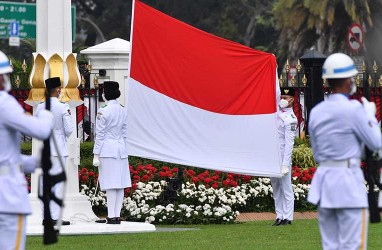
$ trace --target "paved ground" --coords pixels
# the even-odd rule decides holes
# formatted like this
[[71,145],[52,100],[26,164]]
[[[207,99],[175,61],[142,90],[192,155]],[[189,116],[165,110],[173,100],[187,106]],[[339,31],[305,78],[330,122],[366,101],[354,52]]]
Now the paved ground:
[[[264,213],[241,213],[238,217],[237,215],[236,221],[241,222],[249,221],[268,220],[275,220],[276,216],[274,213],[266,212],[262,212]],[[316,219],[317,217],[317,212],[295,212],[294,214],[294,218],[295,220],[302,219]]]

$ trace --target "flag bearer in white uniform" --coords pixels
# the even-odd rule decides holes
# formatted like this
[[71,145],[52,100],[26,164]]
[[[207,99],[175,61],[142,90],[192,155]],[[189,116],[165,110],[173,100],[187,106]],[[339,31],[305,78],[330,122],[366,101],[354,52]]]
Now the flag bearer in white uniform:
[[294,210],[294,195],[291,181],[292,153],[294,144],[294,140],[297,128],[297,118],[293,112],[294,90],[291,88],[282,88],[281,91],[280,109],[277,116],[278,134],[280,149],[280,159],[282,166],[282,171],[283,177],[279,178],[271,178],[271,182],[273,191],[273,196],[275,203],[276,219],[272,226],[287,225],[292,223]]
[[[72,134],[73,130],[73,124],[70,112],[70,108],[68,104],[61,103],[58,98],[61,92],[61,83],[59,77],[54,77],[45,80],[46,89],[50,92],[51,100],[51,111],[54,117],[54,124],[53,135],[58,147],[58,151],[56,148],[51,138],[50,142],[51,154],[52,167],[49,174],[56,175],[62,172],[62,169],[59,158],[61,158],[61,162],[66,165],[66,163],[68,156],[67,138]],[[55,224],[58,219],[60,214],[60,206],[52,200],[50,204],[51,217]],[[57,183],[52,189],[57,198],[62,198],[64,183]],[[40,111],[45,109],[45,102],[43,102],[38,105],[36,113],[37,115]],[[62,225],[70,225],[70,221],[62,221]]]
[[4,53],[0,51],[0,250],[25,249],[26,233],[26,216],[32,212],[29,202],[27,184],[24,173],[31,173],[39,163],[40,157],[25,156],[20,154],[20,136],[23,134],[43,140],[48,138],[51,133],[53,125],[53,118],[51,113],[45,110],[40,112],[39,116],[35,117],[24,114],[24,111],[17,101],[8,93],[11,89],[11,85],[9,75],[12,71],[9,60]]
[[117,82],[107,81],[104,84],[104,99],[107,104],[105,107],[98,109],[96,121],[96,134],[93,152],[94,156],[93,161],[93,166],[99,166],[99,181],[101,190],[106,191],[107,199],[108,216],[107,221],[108,224],[121,224],[120,214],[124,195],[124,188],[131,187],[131,182],[128,159],[128,154],[125,141],[127,134],[127,114],[125,108],[120,105],[116,99],[120,96],[119,85]]
[[322,102],[312,109],[310,116],[308,130],[309,128],[314,156],[319,165],[313,179],[308,197],[308,201],[318,206],[318,217],[323,249],[367,249],[368,207],[367,193],[365,185],[363,173],[360,167],[360,159],[365,145],[371,150],[377,150],[382,147],[381,132],[375,117],[376,108],[374,103],[362,98],[363,105],[355,100],[349,100],[349,95],[355,94],[356,86],[353,78],[358,73],[352,59],[346,55],[339,52],[328,56],[323,66],[323,77],[332,89],[332,93],[326,101]]

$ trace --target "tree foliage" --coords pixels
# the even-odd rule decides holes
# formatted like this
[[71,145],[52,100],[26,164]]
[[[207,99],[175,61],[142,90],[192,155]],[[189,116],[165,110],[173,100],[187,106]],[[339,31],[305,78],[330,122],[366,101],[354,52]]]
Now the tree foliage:
[[[313,47],[322,53],[327,54],[338,51],[349,52],[346,43],[347,31],[351,24],[356,22],[361,24],[365,29],[366,35],[365,46],[359,53],[371,61],[375,59],[382,65],[382,54],[379,48],[382,41],[382,0],[232,0],[140,0],[145,3],[173,17],[207,32],[254,48],[274,53],[280,60],[279,64],[287,58],[300,58],[306,50]],[[71,0],[77,8],[77,38],[74,47],[91,46],[104,41],[118,37],[126,40],[130,39],[132,0]],[[7,42],[4,38],[0,43],[0,49],[5,51],[17,58],[24,58],[29,51],[28,46],[19,50],[7,46]],[[16,2],[25,2],[25,0],[12,0]],[[35,0],[27,0],[27,2],[35,2]]]

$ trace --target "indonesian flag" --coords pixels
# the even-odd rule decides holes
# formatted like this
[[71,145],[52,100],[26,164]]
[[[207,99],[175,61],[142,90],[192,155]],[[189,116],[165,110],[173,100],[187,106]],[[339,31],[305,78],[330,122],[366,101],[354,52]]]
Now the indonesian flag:
[[256,50],[212,35],[197,29],[162,13],[136,0],[133,6],[133,21],[131,39],[132,50],[130,57],[127,110],[128,114],[128,132],[127,136],[129,155],[133,155],[156,160],[222,171],[261,176],[281,176],[281,168],[277,138],[276,113],[276,61],[274,55]]

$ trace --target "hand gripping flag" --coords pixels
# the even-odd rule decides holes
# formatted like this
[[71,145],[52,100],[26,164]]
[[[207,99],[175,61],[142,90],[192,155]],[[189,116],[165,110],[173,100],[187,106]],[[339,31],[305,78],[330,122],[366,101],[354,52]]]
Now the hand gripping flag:
[[276,96],[277,84],[275,55],[260,51],[220,38],[197,29],[164,14],[136,0],[133,6],[133,16],[131,38],[132,49],[130,59],[127,100],[128,124],[127,139],[129,154],[157,160],[222,171],[261,176],[281,176],[281,168],[277,138],[276,113]]

